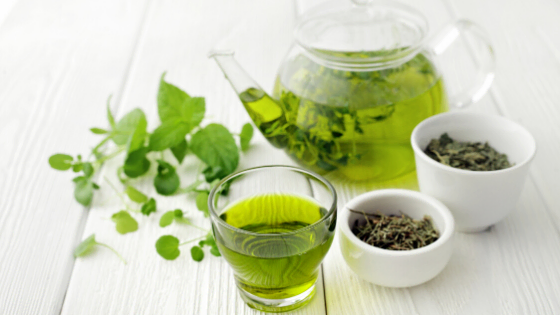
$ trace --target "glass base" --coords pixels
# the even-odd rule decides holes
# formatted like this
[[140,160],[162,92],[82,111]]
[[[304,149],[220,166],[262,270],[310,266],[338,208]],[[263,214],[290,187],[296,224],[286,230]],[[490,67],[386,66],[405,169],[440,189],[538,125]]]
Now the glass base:
[[249,307],[265,312],[271,312],[276,313],[285,312],[289,311],[294,310],[308,304],[315,294],[315,283],[309,289],[298,295],[289,298],[281,299],[268,299],[259,297],[244,290],[238,287],[242,299],[246,302]]

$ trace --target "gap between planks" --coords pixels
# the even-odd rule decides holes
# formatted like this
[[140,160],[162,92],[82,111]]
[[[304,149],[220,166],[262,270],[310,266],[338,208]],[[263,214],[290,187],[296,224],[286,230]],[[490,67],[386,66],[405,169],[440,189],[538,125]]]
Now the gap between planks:
[[[116,115],[122,107],[120,106],[123,102],[124,95],[129,85],[129,79],[132,75],[138,56],[139,47],[141,47],[142,42],[153,6],[154,0],[148,0],[140,23],[138,29],[132,51],[132,53],[125,68],[125,76],[121,85],[117,90],[115,101],[116,105],[112,112]],[[91,206],[84,207],[86,211],[78,227],[76,235],[76,246],[83,240],[85,227],[89,217]],[[66,282],[66,288],[65,288],[61,307],[59,311],[59,315],[63,311],[70,282],[74,273],[75,259],[72,262],[71,267],[72,271]],[[96,178],[98,180],[101,176],[103,171],[105,170],[104,165],[102,165]]]

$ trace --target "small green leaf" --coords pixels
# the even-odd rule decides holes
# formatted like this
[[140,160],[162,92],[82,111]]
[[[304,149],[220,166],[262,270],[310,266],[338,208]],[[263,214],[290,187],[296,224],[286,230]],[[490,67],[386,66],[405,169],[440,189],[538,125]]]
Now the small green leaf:
[[205,109],[205,103],[204,98],[196,97],[191,97],[185,92],[164,80],[165,73],[163,73],[160,82],[158,94],[158,113],[162,123],[171,122],[182,122],[187,124],[188,128],[187,132],[198,126],[204,117]]
[[95,134],[104,134],[108,133],[108,131],[104,129],[100,128],[92,127],[94,128],[90,128],[90,131]]
[[233,137],[229,131],[223,126],[219,124],[210,124],[196,133],[192,137],[190,144],[191,151],[201,160],[209,166],[213,168],[218,167],[222,168],[224,176],[233,172],[237,168],[239,160],[239,154],[237,146]]
[[57,170],[62,170],[62,171],[70,169],[72,167],[73,157],[69,155],[63,154],[55,154],[51,156],[50,156],[48,161],[51,167]]
[[93,185],[92,181],[87,178],[80,176],[73,179],[75,183],[74,196],[77,201],[84,206],[89,206],[93,198]]
[[143,147],[146,141],[147,133],[147,122],[145,119],[141,119],[136,126],[135,130],[134,131],[130,136],[127,142],[127,152],[129,153],[137,150]]
[[83,163],[76,163],[72,165],[72,168],[73,172],[80,172],[83,168]]
[[171,195],[176,192],[180,185],[180,181],[179,177],[176,173],[175,168],[170,164],[162,160],[157,160],[158,164],[158,173],[154,179],[154,185],[156,190],[159,194],[167,196]]
[[119,257],[120,260],[125,264],[127,264],[126,260],[114,249],[108,245],[104,244],[105,243],[100,243],[95,240],[95,234],[92,234],[87,238],[82,241],[76,248],[73,253],[75,258],[85,256],[90,253],[93,248],[98,245],[101,246],[108,248],[110,250]]
[[89,162],[86,162],[82,164],[83,166],[83,171],[85,176],[87,177],[91,177],[93,175],[94,171],[93,165]]
[[187,154],[188,145],[186,139],[183,139],[180,143],[170,148],[172,153],[179,163],[180,164],[181,164]]
[[164,235],[159,238],[156,243],[156,250],[160,256],[167,260],[173,260],[177,258],[180,254],[179,245],[179,240],[175,237],[171,235]]
[[179,145],[183,141],[184,141],[187,134],[191,129],[187,123],[176,121],[168,121],[170,122],[165,122],[153,131],[154,132],[150,135],[149,146],[150,150],[155,151],[162,151],[169,148]]
[[124,172],[128,177],[133,178],[138,177],[144,174],[149,170],[150,166],[150,161],[146,157],[148,150],[147,148],[141,148],[137,150],[130,153],[127,157],[123,168]]
[[131,200],[137,203],[144,203],[148,201],[148,197],[143,193],[138,190],[132,186],[127,186],[125,190],[125,192],[130,199]]
[[175,219],[176,218],[183,218],[184,214],[182,210],[181,209],[177,209],[173,211]]
[[94,182],[92,182],[92,184],[93,188],[97,190],[100,189],[100,186]]
[[214,167],[208,166],[202,172],[205,178],[205,179],[208,183],[219,182],[219,180],[228,175],[228,173],[224,171],[222,167],[218,166]]
[[242,128],[240,135],[240,146],[242,150],[242,151],[246,151],[249,147],[250,140],[252,139],[253,133],[254,132],[253,127],[250,123],[246,123]]
[[217,246],[213,246],[210,250],[210,253],[215,256],[218,257],[222,256],[221,255],[221,254]]
[[204,253],[201,247],[197,246],[193,246],[191,249],[191,256],[193,260],[198,262],[202,261],[204,257]]
[[145,123],[147,124],[144,112],[137,108],[131,111],[124,116],[116,125],[114,129],[115,134],[112,138],[116,145],[123,145],[127,143],[136,130],[139,123]]
[[203,212],[205,217],[207,217],[209,216],[208,207],[208,198],[209,194],[206,192],[201,192],[197,194],[196,199],[196,203],[197,209]]
[[138,224],[136,220],[126,211],[122,210],[118,212],[113,214],[111,218],[116,224],[116,229],[118,233],[123,234],[124,234],[136,231],[138,228]]
[[113,130],[116,129],[116,125],[115,120],[110,108],[110,101],[112,96],[109,96],[107,100],[107,105],[106,103],[107,111],[107,118],[111,127]]
[[174,211],[168,211],[161,216],[159,223],[160,227],[165,227],[171,225],[175,217],[174,215]]
[[150,198],[150,200],[142,205],[141,209],[141,213],[147,216],[149,216],[151,212],[156,212],[156,202],[154,198]]
[[97,243],[95,239],[95,234],[93,234],[87,238],[80,243],[76,248],[74,251],[74,257],[79,257],[87,255],[93,248]]

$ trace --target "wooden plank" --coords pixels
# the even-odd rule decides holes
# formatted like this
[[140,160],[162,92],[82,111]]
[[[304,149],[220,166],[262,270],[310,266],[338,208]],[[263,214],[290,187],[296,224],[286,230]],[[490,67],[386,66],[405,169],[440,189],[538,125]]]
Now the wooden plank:
[[[137,106],[142,108],[148,116],[150,129],[158,122],[155,98],[159,79],[163,71],[168,71],[167,80],[186,90],[189,94],[206,96],[207,119],[204,123],[221,122],[233,130],[239,130],[249,119],[236,96],[215,63],[206,57],[207,52],[216,47],[235,49],[239,60],[263,87],[272,87],[274,74],[290,44],[294,16],[291,1],[267,2],[248,0],[234,2],[212,0],[208,1],[176,1],[154,2],[146,23],[146,29],[137,53],[137,58],[131,69],[132,77],[123,93],[121,114]],[[107,250],[97,250],[92,256],[76,261],[62,314],[157,314],[258,314],[247,307],[238,294],[230,268],[223,258],[212,257],[208,252],[200,264],[191,260],[188,245],[181,249],[183,255],[174,261],[165,261],[155,253],[154,243],[161,235],[172,234],[184,241],[205,234],[201,231],[176,224],[163,229],[157,225],[161,212],[176,208],[182,208],[195,224],[209,228],[209,221],[195,208],[193,196],[158,197],[158,216],[137,217],[140,227],[138,232],[123,236],[117,234],[111,221],[107,218],[120,207],[112,192],[104,187],[98,200],[107,200],[93,206],[85,228],[84,237],[95,232],[100,241],[110,243],[130,262],[126,267]],[[273,149],[260,134],[256,134],[254,146],[242,156],[239,169],[266,164],[294,164],[282,151]],[[323,286],[320,280],[316,296],[310,304],[295,314],[325,314]],[[184,186],[193,181],[199,164],[191,157],[178,169]],[[155,197],[152,183],[142,180],[137,187]],[[105,172],[113,166],[108,165],[100,176],[106,176],[116,183],[113,172]]]
[[[451,12],[474,20],[486,28],[494,41],[498,58],[498,75],[491,91],[493,100],[504,115],[526,126],[536,139],[537,145],[537,152],[532,168],[531,177],[544,199],[549,214],[554,221],[557,232],[556,237],[560,236],[560,213],[554,210],[560,206],[560,196],[558,192],[560,173],[560,167],[556,166],[556,157],[560,155],[560,126],[558,122],[560,115],[559,103],[560,91],[557,87],[560,82],[560,22],[558,18],[560,7],[557,1],[548,0],[526,1],[495,1],[489,2],[477,0],[467,4],[461,1],[447,1]],[[485,10],[478,10],[482,6]]]
[[54,314],[60,311],[74,261],[72,252],[82,234],[82,230],[88,212],[73,200],[71,175],[59,173],[48,168],[47,158],[55,152],[86,153],[97,138],[84,129],[103,121],[105,114],[103,108],[107,95],[119,91],[141,19],[143,2],[88,1],[79,3],[65,0],[42,1],[21,0],[12,10],[0,29],[0,81],[3,87],[0,91],[0,146],[3,153],[0,157],[0,277],[0,314]]
[[[557,313],[560,308],[555,298],[558,294],[560,274],[552,263],[559,260],[560,248],[554,223],[550,218],[549,211],[533,181],[529,180],[517,208],[507,219],[493,227],[490,231],[477,234],[457,234],[456,241],[457,248],[449,264],[440,276],[425,284],[407,289],[393,289],[376,286],[358,279],[345,264],[336,241],[324,264],[324,283],[326,290],[327,312],[334,314],[364,314],[368,313],[391,314],[525,314],[529,313],[548,314]],[[339,207],[343,206],[352,197],[370,190],[389,187],[400,187],[415,188],[414,174],[410,178],[381,185],[335,183],[340,198]],[[452,18],[443,2],[429,1],[416,1],[413,5],[426,14],[434,31]],[[467,110],[498,115],[500,104],[494,103],[494,92]],[[472,13],[471,17],[477,17],[480,11],[486,12],[490,18],[499,8],[505,8],[505,2],[491,10],[479,10],[487,7],[487,2],[478,1],[478,5],[457,1],[464,7],[469,7]],[[500,53],[504,48],[498,40],[496,50]],[[492,24],[489,17],[485,28],[491,28]],[[555,113],[548,119],[558,119],[559,115]],[[511,63],[503,62],[502,67],[511,67]],[[499,68],[498,78],[505,76]],[[502,34],[509,34],[507,29],[501,29]],[[551,183],[550,178],[543,183]],[[510,81],[517,80],[510,76]],[[521,122],[531,119],[526,117]],[[527,110],[526,115],[531,116]]]

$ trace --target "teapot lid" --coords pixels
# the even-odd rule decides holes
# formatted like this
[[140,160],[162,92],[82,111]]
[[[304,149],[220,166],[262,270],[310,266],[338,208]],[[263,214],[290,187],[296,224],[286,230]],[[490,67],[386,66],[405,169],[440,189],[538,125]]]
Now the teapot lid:
[[427,22],[423,15],[414,9],[394,1],[376,0],[354,0],[350,1],[338,1],[322,4],[303,15],[295,30],[295,37],[297,42],[316,57],[320,58],[329,63],[348,65],[359,68],[372,67],[374,63],[385,63],[392,60],[399,60],[408,55],[415,56],[410,53],[416,51],[421,47],[428,30]]

